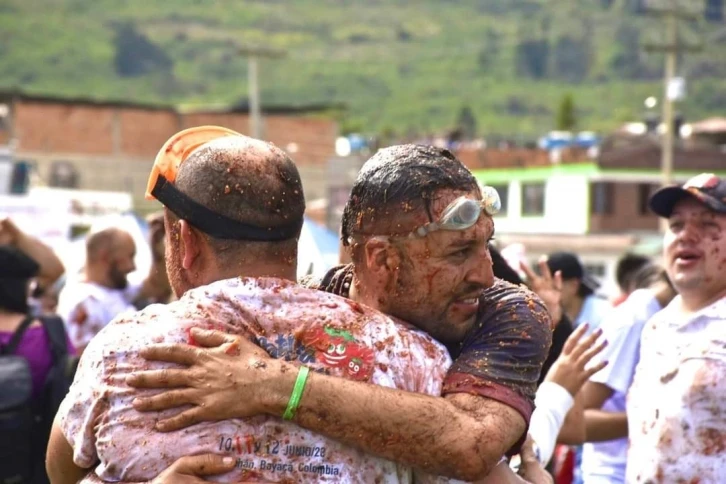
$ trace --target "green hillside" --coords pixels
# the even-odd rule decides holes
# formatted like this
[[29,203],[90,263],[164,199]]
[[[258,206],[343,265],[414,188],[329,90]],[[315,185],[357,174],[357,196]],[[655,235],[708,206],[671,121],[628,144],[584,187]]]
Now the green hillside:
[[[661,21],[636,14],[638,0],[389,0],[166,0],[0,0],[0,88],[16,88],[35,93],[185,104],[236,103],[246,98],[247,63],[238,46],[262,45],[286,50],[286,58],[261,61],[261,85],[264,104],[346,103],[348,110],[340,117],[344,129],[405,134],[441,131],[454,125],[464,105],[472,108],[479,133],[531,136],[553,128],[559,103],[567,93],[573,94],[578,128],[604,130],[640,115],[645,97],[661,94],[662,55],[645,53],[638,46],[647,39],[657,40],[663,31]],[[680,107],[691,119],[726,111],[726,50],[717,32],[723,25],[700,22],[682,28],[685,39],[707,39],[705,51],[683,59],[689,73],[688,100]]]

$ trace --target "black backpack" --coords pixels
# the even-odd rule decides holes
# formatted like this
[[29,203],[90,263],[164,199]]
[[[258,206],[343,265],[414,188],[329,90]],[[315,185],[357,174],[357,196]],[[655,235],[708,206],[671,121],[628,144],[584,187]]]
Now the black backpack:
[[[0,345],[0,484],[46,484],[48,480],[45,470],[45,454],[54,417],[71,384],[77,359],[68,355],[65,330],[62,320],[57,317],[40,317],[28,316],[22,322],[7,345]],[[32,394],[32,379],[29,365],[25,357],[14,355],[25,331],[35,319],[39,319],[43,325],[49,340],[52,357],[52,364],[41,392],[35,399]]]

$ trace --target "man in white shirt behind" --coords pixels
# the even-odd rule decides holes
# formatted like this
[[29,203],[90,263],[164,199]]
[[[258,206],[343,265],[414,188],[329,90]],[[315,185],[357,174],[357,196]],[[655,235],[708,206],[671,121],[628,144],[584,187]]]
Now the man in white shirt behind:
[[68,281],[59,296],[58,313],[64,321],[71,341],[80,354],[97,333],[118,315],[137,310],[133,302],[143,299],[161,300],[170,293],[164,265],[164,246],[157,243],[160,237],[163,241],[163,224],[151,223],[151,233],[153,262],[149,276],[141,283],[130,284],[127,276],[136,269],[134,260],[136,253],[135,243],[131,235],[120,228],[107,228],[91,234],[86,238],[86,261],[83,273],[78,280]]
[[726,475],[726,325],[726,196],[726,180],[711,174],[702,174],[691,179],[682,187],[670,187],[659,190],[650,200],[650,207],[657,214],[669,220],[664,239],[664,261],[668,275],[679,294],[669,305],[646,323],[641,338],[641,356],[627,400],[628,427],[630,442],[627,461],[626,482],[631,483],[723,483]]
[[626,399],[640,356],[640,336],[645,323],[673,299],[675,292],[663,270],[652,264],[643,268],[635,274],[636,289],[606,317],[600,327],[609,344],[598,358],[609,363],[603,370],[593,375],[584,387],[586,443],[583,450],[582,471],[584,484],[617,484],[625,482],[628,443],[627,434]]

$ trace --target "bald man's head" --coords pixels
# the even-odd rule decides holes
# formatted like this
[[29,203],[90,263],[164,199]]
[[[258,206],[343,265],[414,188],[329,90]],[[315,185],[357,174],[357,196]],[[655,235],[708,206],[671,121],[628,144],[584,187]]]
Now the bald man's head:
[[180,166],[175,184],[180,191],[211,210],[232,219],[260,226],[277,227],[303,218],[305,206],[302,184],[296,167],[286,153],[273,145],[259,140],[241,136],[226,136],[207,143],[192,153]]
[[115,289],[125,289],[128,284],[127,275],[135,270],[134,260],[136,249],[134,241],[129,232],[116,228],[109,228],[89,234],[86,239],[86,268],[98,279],[93,281]]
[[[234,220],[262,227],[279,227],[295,222],[302,222],[305,210],[305,203],[301,180],[296,166],[286,153],[269,143],[243,136],[226,136],[207,143],[196,150],[180,165],[175,183],[177,189],[210,210]],[[240,251],[246,254],[257,252],[259,256],[295,257],[297,249],[297,237],[281,242],[256,242],[216,239],[206,236],[218,257],[228,256],[237,257]]]

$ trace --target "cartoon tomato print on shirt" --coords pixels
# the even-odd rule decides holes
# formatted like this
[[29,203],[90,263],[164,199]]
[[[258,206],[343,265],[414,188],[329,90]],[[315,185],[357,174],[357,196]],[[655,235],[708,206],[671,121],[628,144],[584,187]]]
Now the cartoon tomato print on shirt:
[[342,369],[348,377],[355,380],[366,381],[370,378],[374,356],[373,350],[362,345],[347,330],[340,330],[327,326],[314,328],[306,332],[301,339],[305,346],[315,349],[317,359],[328,367]]

